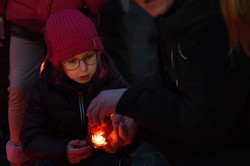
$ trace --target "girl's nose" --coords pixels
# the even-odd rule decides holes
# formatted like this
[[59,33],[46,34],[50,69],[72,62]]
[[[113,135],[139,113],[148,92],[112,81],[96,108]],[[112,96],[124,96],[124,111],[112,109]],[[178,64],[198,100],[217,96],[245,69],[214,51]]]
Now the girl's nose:
[[86,71],[88,69],[88,65],[82,60],[81,62],[80,60],[80,64],[79,67],[81,71]]

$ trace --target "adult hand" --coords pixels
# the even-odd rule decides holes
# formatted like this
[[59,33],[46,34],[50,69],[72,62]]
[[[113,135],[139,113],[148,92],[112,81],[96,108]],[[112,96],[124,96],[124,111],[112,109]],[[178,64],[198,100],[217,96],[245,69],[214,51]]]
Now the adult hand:
[[67,148],[67,153],[66,151],[67,157],[67,161],[68,159],[69,163],[74,164],[81,162],[80,161],[85,159],[89,157],[92,153],[92,147],[88,145],[87,144],[85,140],[73,140],[69,142]]
[[175,0],[135,0],[138,4],[139,5],[151,15],[151,16],[156,17],[159,15],[163,14],[171,7]]
[[108,139],[108,144],[104,145],[103,148],[106,151],[110,153],[116,153],[120,147],[125,146],[129,144],[133,141],[135,135],[136,135],[138,127],[134,119],[133,119],[129,117],[117,114],[116,114],[110,119],[112,120],[113,128],[113,129]]
[[109,117],[116,112],[116,108],[117,104],[120,99],[122,95],[127,89],[115,89],[111,90],[105,90],[100,93],[97,97],[92,100],[88,108],[87,113],[88,121],[89,125],[97,124],[100,125],[103,123],[105,123],[107,118],[105,117]]

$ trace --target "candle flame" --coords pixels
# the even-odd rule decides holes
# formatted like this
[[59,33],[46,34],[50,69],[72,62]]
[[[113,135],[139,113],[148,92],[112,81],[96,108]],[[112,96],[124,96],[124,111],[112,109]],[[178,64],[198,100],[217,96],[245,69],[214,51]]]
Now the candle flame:
[[94,145],[98,146],[102,146],[106,144],[106,138],[104,137],[103,136],[104,133],[102,132],[98,132],[100,133],[96,133],[92,135],[92,140],[91,140]]

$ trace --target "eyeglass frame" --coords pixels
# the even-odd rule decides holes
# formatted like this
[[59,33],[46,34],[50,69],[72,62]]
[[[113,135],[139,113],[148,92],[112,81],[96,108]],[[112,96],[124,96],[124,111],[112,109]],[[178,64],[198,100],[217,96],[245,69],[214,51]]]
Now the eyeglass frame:
[[[96,50],[91,51],[93,50],[89,51],[89,53],[87,53],[84,57],[80,59],[76,58],[72,59],[67,59],[61,62],[61,65],[65,67],[63,68],[68,71],[72,71],[78,69],[80,65],[80,62],[83,61],[85,65],[90,66],[94,65],[98,63],[100,59],[100,51]],[[66,62],[71,60],[79,60],[79,62],[76,68],[72,69],[67,69],[64,64]],[[95,63],[91,64],[87,64],[85,58],[86,60],[86,57],[92,53],[92,51],[94,55],[95,53],[97,57],[96,57],[97,59]]]

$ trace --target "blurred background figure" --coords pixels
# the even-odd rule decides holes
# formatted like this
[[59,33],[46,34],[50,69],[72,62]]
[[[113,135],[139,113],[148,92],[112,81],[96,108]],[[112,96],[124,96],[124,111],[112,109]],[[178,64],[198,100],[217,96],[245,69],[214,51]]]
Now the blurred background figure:
[[129,83],[133,83],[134,81],[134,73],[133,60],[131,46],[131,42],[130,31],[128,25],[127,14],[129,10],[129,0],[111,0],[101,13],[100,15],[100,19],[101,23],[100,26],[100,30],[102,37],[104,47],[106,51],[113,59],[118,69],[123,76]]

